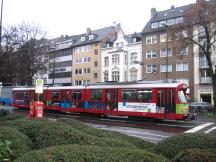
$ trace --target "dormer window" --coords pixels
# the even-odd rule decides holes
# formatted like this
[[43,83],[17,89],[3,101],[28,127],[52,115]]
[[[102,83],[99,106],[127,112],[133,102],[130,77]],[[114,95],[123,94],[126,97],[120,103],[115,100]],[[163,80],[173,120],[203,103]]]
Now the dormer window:
[[89,40],[92,40],[94,37],[94,35],[89,35]]
[[81,42],[85,41],[85,37],[81,37]]
[[135,37],[133,38],[132,39],[132,43],[136,43],[137,42],[137,38]]

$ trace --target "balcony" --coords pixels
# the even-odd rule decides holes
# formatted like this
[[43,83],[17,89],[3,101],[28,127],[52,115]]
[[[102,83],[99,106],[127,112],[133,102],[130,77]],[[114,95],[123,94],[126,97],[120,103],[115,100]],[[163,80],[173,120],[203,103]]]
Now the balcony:
[[212,84],[212,78],[210,77],[200,77],[200,84]]
[[200,61],[199,65],[200,69],[204,69],[209,68],[207,60],[200,60]]

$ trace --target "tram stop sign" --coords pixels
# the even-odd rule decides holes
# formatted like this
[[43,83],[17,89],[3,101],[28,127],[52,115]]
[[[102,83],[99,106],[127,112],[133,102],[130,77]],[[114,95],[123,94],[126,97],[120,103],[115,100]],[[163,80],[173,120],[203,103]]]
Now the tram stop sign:
[[44,83],[43,79],[36,79],[35,89],[35,93],[42,94],[43,92],[43,81]]

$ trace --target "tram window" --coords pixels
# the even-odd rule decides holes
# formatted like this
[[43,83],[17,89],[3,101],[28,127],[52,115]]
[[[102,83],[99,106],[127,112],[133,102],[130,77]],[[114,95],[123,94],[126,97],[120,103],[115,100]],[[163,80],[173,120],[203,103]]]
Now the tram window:
[[152,100],[152,90],[148,89],[150,90],[137,90],[137,95],[136,93],[137,97],[137,101],[140,102],[151,102]]
[[52,92],[51,93],[51,99],[53,100],[57,100],[59,95],[59,92],[54,91]]
[[17,99],[27,99],[27,92],[18,92],[17,95]]
[[39,96],[39,101],[43,101],[44,99],[44,94],[38,94]]
[[81,100],[82,96],[82,95],[81,91],[72,91],[72,99],[75,100]]
[[101,100],[102,98],[102,90],[98,89],[93,89],[91,92],[91,100]]
[[123,90],[122,94],[123,96],[122,97],[123,101],[135,101],[135,90]]

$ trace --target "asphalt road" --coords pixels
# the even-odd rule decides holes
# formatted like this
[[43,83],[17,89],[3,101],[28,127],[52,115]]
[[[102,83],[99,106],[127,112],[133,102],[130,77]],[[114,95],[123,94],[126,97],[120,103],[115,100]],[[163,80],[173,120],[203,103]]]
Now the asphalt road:
[[[216,120],[207,118],[205,117],[198,117],[197,119],[186,122],[182,121],[176,121],[178,122],[173,121],[153,122],[144,122],[142,127],[138,127],[124,126],[125,125],[120,126],[111,124],[100,124],[96,123],[94,124],[86,122],[89,125],[96,128],[104,130],[114,131],[139,138],[146,140],[150,142],[155,143],[159,142],[165,139],[180,133],[207,133],[205,134],[211,133],[216,134]],[[0,105],[0,109],[5,109],[13,111],[14,109],[13,107]],[[103,120],[115,120],[113,119],[100,119]],[[120,122],[119,120],[115,122]]]

